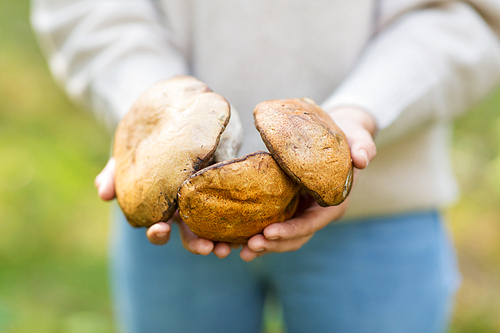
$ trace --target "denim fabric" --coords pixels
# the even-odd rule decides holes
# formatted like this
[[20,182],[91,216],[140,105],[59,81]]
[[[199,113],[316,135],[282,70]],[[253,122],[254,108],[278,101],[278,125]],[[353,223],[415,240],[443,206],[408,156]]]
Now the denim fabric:
[[128,225],[121,214],[117,214],[112,251],[112,285],[118,324],[121,331],[135,333],[176,332],[260,332],[264,299],[273,290],[282,304],[286,329],[288,333],[316,332],[374,333],[445,332],[449,318],[454,294],[460,282],[454,251],[439,213],[432,211],[334,223],[320,231],[300,250],[288,253],[266,255],[249,263],[242,262],[235,250],[227,259],[219,259],[213,255],[205,257],[192,254],[183,249],[175,227],[169,244],[162,246],[151,245],[146,239],[144,229],[134,229]]

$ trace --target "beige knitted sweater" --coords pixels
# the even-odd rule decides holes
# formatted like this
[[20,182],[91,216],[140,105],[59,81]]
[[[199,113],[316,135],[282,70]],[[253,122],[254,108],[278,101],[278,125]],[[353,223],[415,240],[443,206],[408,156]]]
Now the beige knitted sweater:
[[137,97],[154,82],[178,74],[192,74],[204,81],[215,91],[223,95],[240,111],[245,132],[242,154],[266,149],[253,125],[252,110],[257,103],[270,99],[294,97],[310,97],[327,109],[348,105],[362,108],[373,115],[379,127],[377,141],[378,155],[361,176],[352,193],[347,215],[351,217],[386,214],[439,207],[452,201],[458,193],[449,158],[450,120],[484,97],[500,79],[500,44],[496,33],[500,32],[500,1],[354,0],[167,0],[159,1],[135,0],[33,0],[32,21],[54,75],[74,99],[87,105],[112,129]]

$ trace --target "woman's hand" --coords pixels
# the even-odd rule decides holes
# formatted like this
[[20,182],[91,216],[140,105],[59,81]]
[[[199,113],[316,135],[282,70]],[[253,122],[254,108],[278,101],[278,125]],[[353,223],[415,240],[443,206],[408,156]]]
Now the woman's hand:
[[[213,242],[206,239],[200,238],[190,231],[186,224],[181,219],[177,212],[176,212],[171,220],[167,222],[160,222],[153,225],[146,230],[146,235],[149,241],[156,245],[163,245],[169,242],[172,222],[178,223],[181,235],[182,245],[189,251],[196,254],[207,255],[212,252],[220,258],[226,257],[231,251],[231,247],[236,247],[239,245],[219,242]],[[116,194],[115,189],[115,159],[111,157],[105,167],[95,178],[95,184],[100,198],[105,201],[109,201],[115,198]]]
[[[338,206],[324,207],[319,206],[310,196],[303,196],[296,214],[292,219],[279,223],[272,224],[265,228],[262,234],[253,236],[243,248],[240,253],[240,257],[246,261],[250,261],[267,253],[276,252],[285,252],[297,250],[310,240],[315,232],[323,228],[331,222],[340,219],[344,214],[348,205],[348,199]],[[329,111],[329,113],[333,120],[344,132],[351,150],[351,155],[354,167],[354,182],[355,184],[360,169],[365,169],[376,154],[376,149],[373,139],[376,129],[376,124],[372,116],[362,110],[354,108],[341,108]]]
[[265,228],[263,234],[253,236],[243,248],[240,253],[240,257],[246,261],[250,261],[267,253],[276,252],[288,252],[298,250],[311,239],[315,232],[323,228],[331,222],[342,217],[347,207],[348,198],[339,206],[323,207],[319,206],[313,198],[309,195],[304,195],[300,197],[299,207],[294,217],[289,220],[279,223],[272,224]]
[[177,223],[180,231],[180,235],[182,243],[185,249],[195,254],[206,255],[210,254],[212,251],[218,258],[224,258],[231,253],[231,248],[237,247],[240,245],[221,242],[216,242],[196,236],[182,220],[177,211],[169,222],[159,222],[148,228],[146,232],[147,237],[150,242],[157,245],[163,245],[167,243],[170,237],[171,225],[173,222]]
[[[272,224],[265,228],[263,234],[253,236],[241,250],[240,255],[243,260],[250,261],[267,253],[274,252],[280,252],[295,251],[311,239],[315,232],[326,226],[332,221],[340,219],[344,214],[348,204],[348,199],[339,206],[321,207],[310,196],[302,196],[299,209],[293,218],[287,221]],[[356,182],[358,171],[367,167],[369,163],[376,155],[376,148],[373,140],[373,136],[376,130],[375,120],[369,114],[362,110],[354,108],[339,108],[329,112],[330,116],[346,135],[350,147],[354,168],[354,182]],[[196,254],[207,255],[213,252],[218,258],[223,258],[230,254],[232,248],[240,247],[242,245],[220,242],[215,242],[201,238],[192,233],[176,212],[170,221],[156,223],[147,229],[146,236],[151,243],[158,245],[166,244],[170,240],[171,226],[173,222],[178,223],[181,235],[182,244],[189,251]],[[116,195],[114,182],[115,172],[115,161],[112,157],[95,180],[95,184],[98,190],[98,194],[101,199],[107,201],[114,199]]]

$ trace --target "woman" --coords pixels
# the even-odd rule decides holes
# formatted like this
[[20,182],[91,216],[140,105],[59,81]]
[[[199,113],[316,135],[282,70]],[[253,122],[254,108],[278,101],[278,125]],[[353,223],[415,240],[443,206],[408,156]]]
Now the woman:
[[[284,310],[285,321],[288,332],[445,332],[453,296],[459,281],[454,254],[438,210],[456,197],[457,189],[448,159],[449,121],[486,95],[498,82],[500,72],[499,5],[496,1],[434,1],[416,0],[384,1],[216,0],[110,1],[72,0],[33,0],[32,21],[53,72],[72,98],[87,105],[112,129],[145,89],[160,80],[179,74],[192,74],[229,100],[240,112],[245,133],[241,155],[265,148],[253,125],[252,110],[262,100],[306,96],[320,103],[347,135],[354,166],[361,171],[347,203],[327,209],[312,205],[301,216],[267,227],[262,235],[253,236],[240,251],[241,261],[229,245],[196,238],[181,221],[175,229],[170,223],[159,223],[149,228],[145,238],[142,230],[131,229],[118,212],[113,233],[113,286],[119,326],[125,332],[259,332],[263,302],[267,293],[276,291]],[[112,160],[95,180],[101,198],[108,201],[114,197],[114,165]],[[376,150],[373,135],[378,131]],[[164,248],[151,245],[168,243]]]

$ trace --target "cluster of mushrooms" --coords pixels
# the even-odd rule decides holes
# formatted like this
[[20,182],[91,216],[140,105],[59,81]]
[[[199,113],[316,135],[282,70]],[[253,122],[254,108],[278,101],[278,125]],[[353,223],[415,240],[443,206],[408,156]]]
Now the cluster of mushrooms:
[[308,193],[322,206],[338,205],[348,196],[352,183],[352,162],[348,145],[344,134],[324,111],[310,99],[287,99],[262,102],[254,110],[255,125],[270,153],[260,151],[236,158],[242,136],[242,129],[236,112],[223,97],[213,92],[202,82],[191,76],[179,76],[154,85],[140,97],[119,124],[115,136],[113,155],[116,160],[116,177],[115,181],[117,200],[129,223],[135,227],[148,227],[158,222],[170,220],[177,209],[182,219],[197,236],[216,241],[243,243],[272,223],[284,221],[294,216],[302,190]]

